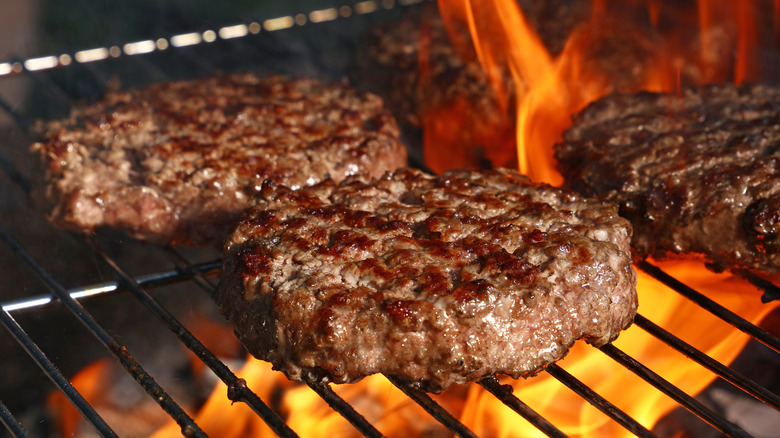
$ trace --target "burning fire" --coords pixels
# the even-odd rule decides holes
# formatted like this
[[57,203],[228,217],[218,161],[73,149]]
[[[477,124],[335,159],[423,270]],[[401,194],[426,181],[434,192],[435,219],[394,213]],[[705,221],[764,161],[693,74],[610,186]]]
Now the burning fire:
[[[560,186],[562,179],[555,166],[551,148],[571,122],[572,115],[597,98],[614,91],[678,91],[683,85],[730,80],[737,82],[760,79],[765,72],[757,61],[760,26],[755,22],[757,4],[748,1],[698,0],[692,10],[656,0],[612,2],[593,0],[588,17],[573,28],[561,52],[552,54],[515,0],[440,0],[439,7],[454,44],[466,59],[479,59],[502,113],[494,126],[511,126],[497,131],[490,126],[470,126],[475,108],[472,102],[460,99],[423,117],[426,163],[436,171],[460,167],[473,167],[480,158],[501,166],[513,162],[534,180]],[[724,364],[732,362],[750,338],[639,271],[640,314]],[[649,429],[676,403],[593,347],[579,342],[559,365]],[[357,436],[355,429],[306,386],[291,382],[268,364],[249,358],[238,375],[301,436]],[[586,437],[626,436],[631,434],[546,373],[524,380],[504,379],[514,387],[514,394],[568,435]],[[441,428],[430,416],[382,376],[371,376],[356,384],[334,386],[334,390],[387,436],[410,436],[440,432]],[[448,390],[434,398],[478,435],[499,437],[543,435],[477,384]],[[759,291],[729,273],[715,274],[694,261],[656,262],[663,270],[755,324],[778,305],[760,305]],[[716,378],[713,374],[633,325],[613,344],[690,395],[698,393]],[[197,423],[212,437],[276,436],[249,408],[240,403],[233,404],[226,398],[227,388],[220,382],[206,403],[193,415]],[[420,87],[430,86],[425,27],[421,30]],[[626,59],[603,53],[614,44],[625,45],[634,57],[628,69],[622,68]],[[179,427],[173,423],[157,431],[156,438],[180,435]],[[484,156],[475,158],[471,145],[485,146]],[[780,23],[780,1],[775,0],[772,16]],[[780,24],[770,37],[780,43]]]

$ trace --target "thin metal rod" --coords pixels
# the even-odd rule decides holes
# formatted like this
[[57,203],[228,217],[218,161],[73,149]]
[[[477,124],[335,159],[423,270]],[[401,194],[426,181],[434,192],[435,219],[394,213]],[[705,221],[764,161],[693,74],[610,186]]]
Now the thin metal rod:
[[779,410],[780,410],[780,396],[776,395],[757,383],[734,371],[678,338],[641,315],[637,314],[633,322],[639,327],[686,356],[757,399]]
[[128,274],[104,251],[96,244],[92,238],[88,238],[87,242],[90,246],[113,270],[123,285],[129,289],[131,293],[176,335],[188,349],[189,349],[221,379],[230,388],[231,400],[244,402],[256,413],[261,417],[274,432],[283,437],[297,437],[296,433],[289,428],[284,421],[255,394],[221,361],[183,326]]
[[[33,360],[81,414],[101,435],[109,437],[116,437],[117,435],[97,413],[94,409],[71,384],[51,361],[47,358],[45,354],[35,343],[13,317],[7,311],[0,311],[0,321]],[[3,422],[8,425],[3,414]]]
[[509,385],[503,385],[499,383],[495,376],[491,375],[482,378],[479,383],[507,406],[519,414],[538,429],[549,437],[556,438],[565,438],[568,436],[561,431],[539,414],[515,396],[513,392],[513,388]]
[[734,269],[732,271],[746,280],[758,288],[764,291],[761,301],[765,303],[780,299],[780,287],[779,287],[770,281],[765,279],[746,269]]
[[[37,72],[30,71],[25,68],[23,71],[24,75],[32,80],[37,86],[37,88],[41,90],[50,97],[46,102],[59,106],[62,111],[70,111],[74,103],[74,99],[66,93],[59,87],[47,80],[42,79]],[[22,62],[18,58],[17,61]]]
[[749,438],[751,436],[736,425],[727,421],[722,417],[703,404],[687,394],[639,362],[611,344],[600,347],[601,351],[674,400],[687,410],[728,436]]
[[162,408],[174,418],[181,427],[183,435],[190,437],[205,437],[205,434],[184,411],[154,380],[128,352],[125,347],[114,340],[76,300],[72,299],[65,289],[48,274],[26,250],[2,228],[0,228],[0,236],[33,270],[38,277],[44,282],[78,320],[108,349],[117,357],[122,365],[158,404]]
[[20,438],[24,438],[29,437],[27,433],[20,423],[15,418],[5,404],[0,401],[0,420],[6,427],[9,432],[15,437]]
[[31,127],[31,122],[29,118],[17,110],[7,101],[4,98],[0,97],[0,108],[13,118],[16,123],[23,131],[27,131]]
[[409,380],[398,376],[386,375],[387,379],[422,407],[438,421],[458,436],[465,438],[477,438],[475,434],[432,399],[423,391],[413,386]]
[[[191,277],[192,281],[208,294],[213,297],[215,292],[216,285],[205,276],[203,272],[196,268],[198,267],[192,264],[176,250],[169,246],[164,248],[165,252],[174,263],[178,269]],[[221,261],[220,264],[217,268],[221,267]]]
[[348,403],[332,390],[329,385],[316,377],[304,372],[303,381],[324,400],[328,403],[328,405],[340,414],[346,419],[362,434],[367,437],[376,438],[380,438],[384,436]]
[[608,401],[572,375],[556,364],[552,364],[546,368],[546,372],[572,390],[598,409],[631,432],[640,437],[657,438],[655,434],[624,412]]
[[[172,284],[189,280],[191,273],[174,270],[136,277],[135,281],[140,285],[147,287],[155,287]],[[57,302],[56,296],[49,294],[42,294],[17,300],[8,301],[0,304],[3,310],[10,312],[47,306]],[[117,282],[110,281],[67,290],[68,294],[74,299],[79,300],[89,297],[117,292],[123,290]],[[204,278],[209,273],[215,272],[221,265],[221,261],[208,262],[191,265],[191,271]]]
[[645,261],[641,261],[637,263],[638,267],[661,282],[720,318],[745,333],[777,352],[780,353],[780,340],[776,337],[734,313],[666,273],[659,268]]
[[[363,434],[367,436],[378,437],[383,436],[364,417],[357,412],[345,401],[334,392],[329,386],[313,376],[307,375],[303,377],[307,384],[335,410],[341,415]],[[187,272],[192,270],[190,263],[173,248],[168,247],[164,250],[180,270]],[[215,285],[205,277],[198,278],[197,273],[193,278],[198,285],[212,297],[215,293]],[[239,387],[244,386],[243,382],[239,382]]]
[[[4,153],[0,153],[0,169],[4,170],[11,180],[16,184],[27,194],[29,194],[31,190],[31,183],[28,177],[20,172],[13,162],[7,158]],[[0,103],[2,103],[1,99]]]

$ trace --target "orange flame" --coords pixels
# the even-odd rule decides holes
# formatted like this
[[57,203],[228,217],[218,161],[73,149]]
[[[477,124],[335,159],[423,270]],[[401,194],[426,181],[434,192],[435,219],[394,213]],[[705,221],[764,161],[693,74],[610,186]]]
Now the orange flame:
[[[502,165],[514,157],[520,170],[536,180],[559,185],[563,180],[556,170],[551,148],[571,122],[571,115],[602,95],[615,91],[678,91],[682,85],[728,80],[741,81],[761,78],[761,68],[755,64],[758,33],[750,29],[756,10],[752,3],[723,0],[697,0],[695,11],[684,11],[657,0],[614,2],[593,0],[589,18],[574,29],[562,51],[553,57],[514,0],[486,0],[478,3],[467,0],[440,0],[440,10],[455,46],[467,58],[480,59],[504,116],[516,119],[509,139],[504,131],[495,129],[500,123],[471,126],[476,108],[467,100],[458,100],[423,117],[426,162],[433,170],[475,166],[475,145],[492,145],[483,152],[492,163]],[[639,272],[639,313],[725,365],[731,362],[750,338],[641,272]],[[579,342],[559,365],[649,429],[676,403],[596,349]],[[250,358],[238,374],[258,396],[279,413],[300,436],[357,436],[355,429],[306,386],[291,382],[267,364]],[[568,435],[584,437],[627,436],[631,434],[546,373],[524,380],[503,379],[514,387],[514,394]],[[381,376],[371,376],[354,385],[334,385],[334,390],[387,436],[418,436],[441,432],[441,427],[422,409]],[[478,435],[499,437],[543,435],[477,384],[450,389],[434,398]],[[657,262],[663,270],[755,324],[778,306],[777,302],[761,306],[757,289],[729,274],[715,274],[694,261]],[[689,394],[697,394],[714,379],[714,375],[634,325],[623,333],[613,344]],[[211,437],[255,437],[276,436],[248,406],[228,401],[226,385],[219,383],[206,403],[194,415],[196,421]],[[634,45],[647,59],[631,68],[609,71],[599,49],[610,44],[609,38],[632,38],[613,29],[624,19],[612,11],[627,9],[635,16],[646,18],[650,44],[640,40]],[[421,29],[420,87],[432,86],[426,30]],[[774,0],[774,41],[780,45],[780,0]],[[159,430],[155,437],[181,436],[177,425],[173,423]],[[457,30],[466,27],[473,36],[473,47]],[[679,29],[697,29],[697,35],[689,35]],[[680,32],[663,33],[670,28]],[[731,21],[736,16],[739,26]]]
[[[734,360],[749,338],[693,303],[679,296],[644,273],[639,272],[640,314],[724,364]],[[675,402],[603,354],[584,344],[577,344],[560,364],[570,373],[646,427],[651,428],[663,415],[676,406]],[[634,436],[547,374],[513,384],[517,396],[567,434],[581,437]],[[613,344],[657,373],[688,394],[696,394],[707,386],[716,376],[637,327],[633,326],[619,336]],[[775,308],[777,304],[761,306],[757,291],[743,281],[728,274],[715,274],[705,270],[695,261],[657,263],[667,272],[721,304],[752,321],[758,321]],[[517,415],[481,388],[473,386],[469,394],[470,402],[462,418],[477,434],[500,437],[531,436],[544,436],[520,419]]]
[[[638,288],[640,292],[640,314],[722,363],[730,363],[748,341],[748,337],[640,271]],[[280,414],[294,431],[303,437],[360,436],[358,432],[307,386],[288,381],[281,373],[272,370],[270,364],[250,358],[238,374],[257,395]],[[579,342],[559,365],[649,429],[676,403],[593,347]],[[524,380],[502,379],[514,387],[514,394],[568,435],[581,437],[632,436],[629,432],[546,373]],[[444,431],[430,416],[381,375],[373,375],[353,385],[333,385],[334,390],[386,436],[425,436]],[[543,436],[541,432],[477,384],[449,389],[434,398],[478,435],[496,437],[526,437]],[[714,375],[634,325],[622,334],[614,345],[642,363],[688,394],[697,394],[714,379]],[[654,262],[667,272],[734,312],[755,323],[777,307],[779,303],[761,305],[758,291],[731,274],[716,274],[702,269],[699,263],[691,261]],[[208,435],[230,438],[275,436],[268,426],[244,404],[230,402],[226,397],[227,387],[220,382],[206,403],[193,418]],[[179,426],[172,422],[153,436],[159,438],[180,436]]]
[[[684,86],[732,79],[736,83],[766,79],[759,58],[759,48],[770,32],[758,20],[761,12],[752,1],[698,0],[693,8],[655,0],[614,1],[592,0],[589,19],[581,21],[570,34],[562,52],[553,57],[515,0],[439,0],[439,7],[454,46],[466,62],[476,55],[497,97],[497,105],[509,118],[514,117],[518,168],[534,180],[559,185],[563,182],[554,162],[552,146],[571,123],[571,116],[589,103],[611,92],[675,91]],[[424,129],[425,157],[436,171],[463,166],[462,160],[446,163],[441,150],[467,150],[479,141],[478,136],[454,138],[452,124],[445,120],[473,120],[480,113],[462,102],[456,102],[449,106],[443,105],[430,120],[449,125],[450,131]],[[775,0],[775,18],[774,41],[780,33],[779,2]],[[463,44],[462,28],[469,29],[474,44],[470,48]],[[488,149],[494,156],[501,156],[500,147],[494,146]],[[427,61],[421,50],[421,70]],[[515,101],[515,107],[507,108],[507,102]],[[504,166],[506,162],[494,161],[493,165]],[[465,144],[453,146],[458,141]]]

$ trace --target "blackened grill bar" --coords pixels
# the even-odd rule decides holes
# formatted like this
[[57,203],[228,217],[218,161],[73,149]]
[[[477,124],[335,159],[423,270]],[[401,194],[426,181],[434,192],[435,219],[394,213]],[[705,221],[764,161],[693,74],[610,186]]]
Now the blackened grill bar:
[[[198,263],[190,267],[187,271],[173,270],[140,276],[133,280],[140,285],[153,288],[183,282],[193,277],[206,279],[208,275],[215,275],[221,264],[220,259],[212,262]],[[68,289],[68,294],[77,300],[106,293],[115,293],[125,290],[116,282],[106,282],[97,284],[93,284],[82,287]],[[51,295],[44,294],[2,303],[2,308],[10,312],[22,309],[40,308],[56,302]]]
[[732,312],[690,287],[684,284],[657,267],[644,260],[637,263],[638,267],[666,285],[716,316],[727,322],[736,328],[762,343],[776,352],[780,354],[780,339],[772,335],[764,330]]
[[[215,286],[208,276],[220,262],[192,263],[174,248],[161,248],[176,267],[175,271],[132,278],[98,243],[96,238],[84,239],[97,256],[111,267],[117,280],[115,288],[108,293],[126,289],[169,328],[171,332],[227,385],[229,400],[244,402],[280,436],[289,437],[297,436],[276,412],[270,408],[221,361],[150,295],[148,289],[186,280],[211,295]],[[733,372],[640,315],[636,324],[662,342],[689,356],[691,360],[712,371],[773,408],[778,409],[778,396],[767,389]],[[675,397],[682,406],[729,436],[749,436],[741,429],[697,402],[612,345],[606,345],[601,351],[661,391]],[[720,317],[776,351],[780,351],[780,341],[774,336],[718,305],[648,262],[639,262],[638,267],[715,315]],[[547,372],[637,436],[656,436],[650,431],[557,365],[552,365]],[[491,376],[479,382],[497,398],[547,435],[553,437],[566,436],[552,422],[538,415]],[[382,434],[350,405],[335,393],[328,384],[309,379],[307,383],[315,392],[366,436],[378,437]],[[474,436],[468,428],[428,397],[401,380],[389,376],[391,381],[453,433],[460,436]],[[25,74],[54,98],[54,103],[66,109],[82,96],[72,95],[42,73],[24,70]],[[128,364],[135,363],[135,359],[119,345],[102,335],[105,331],[97,324],[87,323],[91,332],[102,339],[109,350],[116,350],[120,360]],[[50,276],[47,282],[56,296],[69,307],[75,316],[82,318],[77,301]],[[1,167],[24,192],[30,192],[27,178],[0,152]],[[198,425],[169,406],[166,411],[180,426],[187,437],[202,434]],[[94,89],[101,90],[107,76],[91,64],[73,64],[62,69],[81,69],[88,72]],[[14,436],[26,436],[24,429],[0,400],[0,419]],[[88,403],[80,409],[87,421],[103,434],[110,437],[113,433]],[[167,80],[167,75],[146,57],[138,56],[131,59],[154,80]],[[33,350],[40,350],[32,340],[12,324],[11,312],[3,311],[2,321],[7,330],[19,335],[17,341]],[[218,67],[185,48],[175,49],[171,50],[202,70],[207,71]],[[39,263],[15,243],[13,236],[0,232],[16,253],[37,272],[48,276]],[[0,105],[17,123],[22,130],[28,130],[30,118],[0,98]],[[81,395],[63,383],[62,393],[79,409]],[[777,285],[759,281],[747,279],[766,291],[766,297],[777,291]],[[58,379],[58,373],[54,364],[47,360],[42,367],[50,379]],[[135,374],[136,379],[150,394],[157,390],[152,381]],[[262,54],[262,50],[239,38],[233,44]]]
[[[15,239],[0,228],[0,237],[33,269],[35,273],[67,308],[119,361],[122,365],[146,391],[181,427],[186,436],[199,437],[205,437],[205,434],[173,399],[154,380],[133,357],[129,354],[124,346],[114,340],[102,326],[82,307],[80,303],[72,298],[65,289],[40,266],[36,261]],[[77,401],[76,405],[80,412],[91,415],[94,410],[67,382],[61,382],[63,378],[55,368],[43,367],[42,363],[50,363],[47,358],[45,362],[36,361],[61,389],[72,388],[64,393],[72,401]],[[102,419],[95,418],[93,424],[100,431],[108,436],[116,436]],[[29,353],[37,359],[40,350],[33,344],[25,346]],[[12,318],[8,313],[2,312],[5,317]],[[31,349],[34,345],[35,351]]]
[[412,386],[411,382],[404,378],[397,376],[387,375],[386,378],[398,388],[422,407],[438,421],[461,438],[476,438],[475,434],[445,410],[427,394],[419,389]]
[[28,436],[26,432],[22,426],[11,413],[7,407],[4,403],[0,402],[0,420],[13,435],[17,437],[21,437],[25,438]]
[[[46,356],[18,323],[13,318],[8,311],[2,310],[0,314],[0,322],[12,335],[36,363],[82,415],[86,420],[105,436],[117,436],[113,431],[97,413],[94,409],[73,387],[67,379],[59,371],[56,367]],[[3,422],[11,433],[17,436],[27,436],[22,427],[3,404],[2,410]]]
[[608,401],[596,392],[581,382],[572,375],[556,364],[553,364],[547,367],[546,372],[575,392],[594,406],[637,436],[648,438],[656,437],[656,435]]
[[120,282],[124,283],[135,296],[141,302],[180,339],[182,343],[216,374],[231,390],[233,401],[242,401],[252,408],[278,435],[285,437],[297,436],[274,411],[269,408],[259,397],[246,387],[234,373],[195,337],[127,273],[91,238],[87,238],[87,243],[114,271]]
[[634,321],[636,325],[673,348],[700,364],[730,383],[764,403],[774,407],[776,409],[780,409],[780,397],[742,375],[733,371],[719,362],[714,360],[699,350],[696,349],[689,344],[681,340],[657,325],[640,314],[637,314]]
[[530,423],[549,437],[558,438],[565,438],[567,435],[562,432],[546,419],[528,406],[514,395],[512,385],[503,385],[499,383],[495,376],[486,376],[480,380],[480,384],[504,404],[520,415]]
[[604,353],[652,385],[665,394],[669,396],[690,412],[694,414],[728,436],[739,437],[750,437],[745,431],[727,420],[703,404],[687,394],[639,362],[611,344],[609,344],[600,348]]

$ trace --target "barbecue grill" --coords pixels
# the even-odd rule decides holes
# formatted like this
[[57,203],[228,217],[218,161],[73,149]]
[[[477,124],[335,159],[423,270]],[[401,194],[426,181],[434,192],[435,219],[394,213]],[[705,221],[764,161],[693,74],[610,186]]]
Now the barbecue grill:
[[[33,362],[101,436],[121,436],[68,381],[74,360],[81,368],[98,356],[113,355],[132,378],[180,427],[184,436],[205,436],[204,432],[167,387],[156,380],[136,351],[123,340],[131,335],[98,312],[128,306],[141,309],[131,315],[153,330],[165,331],[188,349],[228,387],[226,398],[247,405],[279,436],[297,436],[268,400],[261,400],[230,366],[202,343],[181,321],[182,290],[191,301],[208,302],[221,263],[215,251],[138,244],[116,233],[101,232],[94,236],[78,236],[53,229],[26,204],[33,169],[25,156],[34,119],[62,116],[79,100],[98,98],[115,77],[128,88],[150,82],[199,76],[218,70],[251,69],[259,73],[277,72],[338,80],[347,73],[361,32],[378,22],[419,6],[422,0],[370,1],[275,16],[135,41],[86,48],[69,53],[0,62],[0,81],[16,78],[30,84],[32,103],[23,109],[0,98],[0,106],[16,124],[6,130],[0,152],[4,183],[0,237],[3,241],[3,282],[0,344],[3,367],[32,368]],[[770,383],[756,382],[736,368],[723,365],[642,315],[642,302],[632,330],[641,329],[728,383],[732,390],[764,407],[780,411],[780,396]],[[599,351],[700,419],[713,433],[741,437],[751,436],[742,423],[678,388],[611,343]],[[780,349],[778,335],[755,325],[673,277],[649,260],[635,266],[667,286],[669,294],[679,294],[754,339],[756,348],[776,359]],[[659,436],[644,425],[566,370],[566,360],[544,370],[632,434],[645,437]],[[0,395],[0,419],[10,435],[20,437],[39,434],[23,406],[37,401],[35,391],[10,385]],[[489,375],[477,383],[548,437],[566,436],[554,422],[532,410],[533,400],[520,400],[497,378]],[[386,377],[454,435],[465,437],[477,436],[443,405],[397,376]],[[309,377],[305,383],[364,436],[382,436],[374,424],[338,395],[330,385]],[[736,271],[758,291],[744,299],[768,302],[780,298],[779,287],[752,272]],[[93,338],[88,347],[67,329]],[[411,152],[412,164],[423,168],[419,153]],[[18,378],[24,384],[41,376]]]

